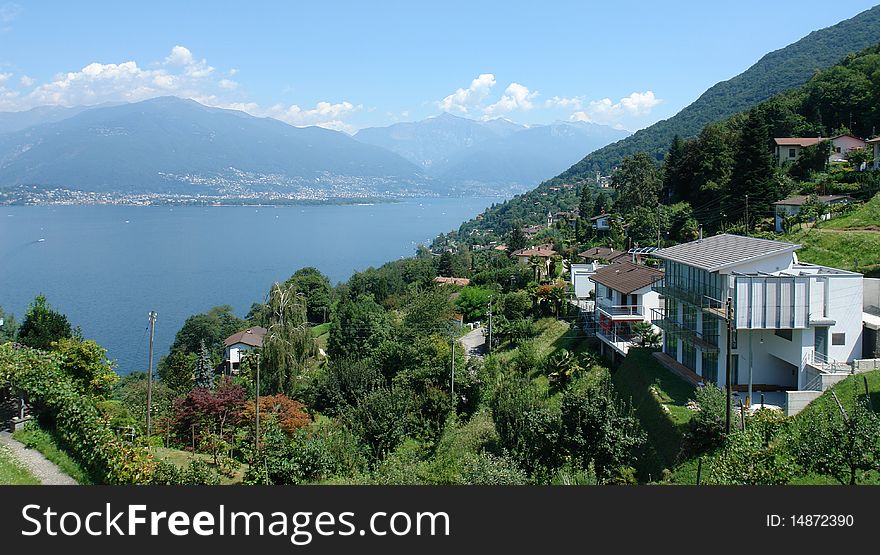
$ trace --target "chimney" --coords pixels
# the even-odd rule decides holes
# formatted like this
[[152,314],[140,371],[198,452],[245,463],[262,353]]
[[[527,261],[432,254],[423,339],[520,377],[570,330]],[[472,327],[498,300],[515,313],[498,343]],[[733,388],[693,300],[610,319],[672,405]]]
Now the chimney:
[[700,225],[699,228],[699,241],[702,241],[703,239],[703,232],[702,225]]

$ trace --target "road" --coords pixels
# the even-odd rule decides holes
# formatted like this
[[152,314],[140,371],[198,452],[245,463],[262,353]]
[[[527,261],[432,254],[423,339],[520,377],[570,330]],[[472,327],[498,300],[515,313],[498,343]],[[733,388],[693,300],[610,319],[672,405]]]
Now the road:
[[484,333],[484,328],[480,327],[468,333],[461,338],[460,342],[463,347],[468,358],[475,357],[482,357],[485,351],[486,345],[486,339]]

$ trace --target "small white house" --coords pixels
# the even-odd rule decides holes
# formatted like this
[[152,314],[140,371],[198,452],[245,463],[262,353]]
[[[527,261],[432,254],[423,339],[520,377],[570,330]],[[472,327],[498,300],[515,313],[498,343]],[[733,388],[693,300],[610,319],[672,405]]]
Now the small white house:
[[245,352],[253,349],[262,347],[263,340],[267,332],[266,328],[257,326],[239,332],[225,339],[224,343],[225,347],[225,363],[228,374],[236,374],[239,370],[242,357]]
[[570,271],[571,277],[571,281],[576,299],[579,303],[587,300],[594,296],[595,286],[594,282],[590,279],[602,265],[595,261],[585,264],[571,264]]
[[[778,233],[784,231],[783,226],[785,219],[799,214],[803,206],[810,197],[803,195],[795,195],[774,203],[775,211],[775,229]],[[829,207],[833,205],[843,204],[847,204],[853,200],[847,195],[819,195],[817,198],[820,203]],[[827,220],[832,216],[827,212],[821,216],[821,220]]]
[[774,138],[776,159],[779,165],[796,161],[805,147],[817,145],[820,141],[831,141],[831,153],[828,159],[829,163],[840,162],[845,162],[847,153],[853,150],[866,148],[869,142],[850,134],[843,134],[832,137],[792,137]]
[[611,229],[611,225],[613,216],[610,214],[602,214],[592,217],[591,220],[592,228],[598,231],[608,231]]
[[652,310],[660,307],[660,295],[651,286],[663,278],[663,272],[657,269],[639,265],[626,260],[597,269],[590,278],[595,284],[595,312],[596,336],[601,341],[600,346],[603,354],[609,353],[612,357],[625,356],[636,337],[632,325],[641,322],[651,322]]

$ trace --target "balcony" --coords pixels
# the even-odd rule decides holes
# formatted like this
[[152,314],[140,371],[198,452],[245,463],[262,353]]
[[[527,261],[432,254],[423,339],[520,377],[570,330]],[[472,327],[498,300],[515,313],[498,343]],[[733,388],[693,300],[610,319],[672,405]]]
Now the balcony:
[[600,298],[596,303],[596,307],[609,318],[614,321],[640,321],[645,319],[645,307],[640,305],[615,305],[606,298]]
[[719,352],[718,336],[706,336],[682,322],[667,316],[664,308],[651,309],[652,313],[651,318],[652,323],[669,335],[676,337],[680,337],[684,340],[689,342],[700,348],[703,352]]

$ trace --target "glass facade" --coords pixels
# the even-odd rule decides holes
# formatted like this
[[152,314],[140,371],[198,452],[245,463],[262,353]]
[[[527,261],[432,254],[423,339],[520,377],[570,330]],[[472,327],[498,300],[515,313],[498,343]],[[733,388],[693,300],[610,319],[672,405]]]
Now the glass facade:
[[712,352],[704,352],[702,356],[702,375],[704,379],[713,383],[717,383],[718,379],[718,353]]
[[714,272],[710,272],[694,267],[671,261],[664,261],[665,273],[663,283],[665,289],[676,290],[684,296],[693,299],[698,299],[697,303],[702,304],[704,296],[714,301],[716,305],[722,303],[724,299],[724,293],[727,283],[727,276]]

